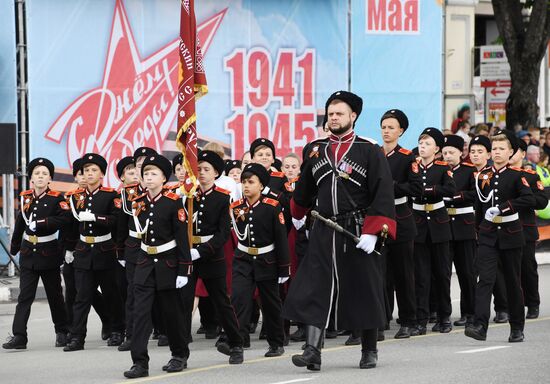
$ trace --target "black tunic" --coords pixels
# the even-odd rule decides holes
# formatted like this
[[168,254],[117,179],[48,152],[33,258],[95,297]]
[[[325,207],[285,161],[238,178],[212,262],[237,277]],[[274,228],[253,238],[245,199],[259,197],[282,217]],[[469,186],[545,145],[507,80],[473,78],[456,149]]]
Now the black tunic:
[[[59,268],[63,261],[63,253],[57,238],[47,242],[34,244],[28,241],[23,239],[23,235],[43,237],[53,235],[58,231],[70,225],[72,218],[68,206],[60,192],[56,192],[48,189],[39,196],[35,196],[33,190],[28,190],[21,193],[22,202],[21,211],[17,217],[11,242],[10,253],[13,255],[20,251],[20,266],[26,268],[36,270],[45,270]],[[36,228],[35,232],[29,231],[23,215],[30,221],[36,221]]]
[[479,226],[479,244],[493,247],[497,246],[502,250],[522,247],[525,243],[524,231],[520,219],[503,223],[494,223],[485,219],[485,212],[492,207],[498,207],[503,217],[513,215],[524,209],[532,209],[535,205],[535,198],[528,182],[524,177],[524,173],[521,169],[505,166],[497,171],[494,166],[483,169],[477,176],[477,185],[482,196],[476,195],[476,221]]
[[451,219],[452,240],[460,241],[467,240],[476,240],[475,219],[475,215],[473,208],[476,193],[475,188],[475,180],[474,176],[477,170],[474,165],[463,161],[452,169],[453,177],[456,187],[456,192],[453,197],[444,199],[448,210],[467,208],[471,208],[473,212],[455,215],[450,215]]
[[[334,137],[322,139],[309,144],[305,153],[301,176],[296,185],[291,206],[294,218],[301,219],[308,208],[315,208],[323,217],[334,217],[338,223],[358,236],[362,234],[379,234],[384,224],[388,226],[390,235],[395,236],[395,218],[393,183],[390,169],[381,148],[367,139],[353,135],[345,141]],[[337,329],[369,329],[383,327],[385,323],[384,293],[381,256],[374,252],[367,255],[364,251],[357,249],[354,241],[334,231],[319,221],[315,221],[311,228],[307,252],[290,287],[283,311],[283,317],[321,328],[327,327],[333,302]],[[339,153],[346,148],[338,163],[334,164],[333,146]],[[346,188],[354,203],[347,198],[342,188]],[[341,179],[342,186],[337,181],[337,177]],[[338,172],[333,172],[332,163]]]

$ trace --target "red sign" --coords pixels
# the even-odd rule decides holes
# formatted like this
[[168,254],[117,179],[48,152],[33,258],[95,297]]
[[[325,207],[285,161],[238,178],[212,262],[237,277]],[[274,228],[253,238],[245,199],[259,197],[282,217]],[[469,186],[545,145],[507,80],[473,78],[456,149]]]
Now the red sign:
[[490,88],[497,87],[511,87],[511,80],[483,80],[485,81],[481,81],[481,87],[487,88],[492,87]]
[[[59,144],[67,133],[67,155],[69,164],[87,152],[95,152],[105,157],[109,165],[104,184],[114,186],[119,184],[115,168],[118,160],[133,153],[135,149],[141,146],[148,146],[160,152],[169,132],[173,129],[178,105],[177,101],[179,57],[179,38],[175,39],[144,60],[140,57],[125,9],[121,0],[116,0],[103,78],[100,85],[84,93],[65,109],[45,134],[45,137]],[[202,50],[205,55],[225,14],[226,9],[198,25],[199,40],[203,42]]]
[[419,33],[419,0],[366,0],[366,33],[395,34]]

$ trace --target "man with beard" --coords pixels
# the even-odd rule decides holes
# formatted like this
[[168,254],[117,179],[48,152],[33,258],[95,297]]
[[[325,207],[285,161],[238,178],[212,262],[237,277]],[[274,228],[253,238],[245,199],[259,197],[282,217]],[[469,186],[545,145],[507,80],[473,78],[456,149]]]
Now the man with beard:
[[320,215],[337,223],[350,233],[344,234],[336,231],[319,220],[315,221],[310,231],[310,245],[289,291],[283,314],[285,318],[305,324],[306,334],[306,346],[303,354],[293,356],[292,361],[297,366],[320,371],[321,357],[322,333],[328,322],[330,311],[334,311],[336,329],[361,330],[362,354],[359,368],[375,368],[377,361],[377,329],[385,326],[384,290],[381,257],[376,247],[381,233],[388,233],[393,238],[396,231],[393,182],[388,164],[380,147],[371,141],[357,136],[354,131],[355,122],[362,110],[362,98],[350,92],[338,91],[331,95],[326,103],[325,114],[331,133],[330,137],[318,140],[307,146],[304,152],[304,163],[301,177],[296,186],[291,204],[292,217],[302,219],[310,207],[316,209]]

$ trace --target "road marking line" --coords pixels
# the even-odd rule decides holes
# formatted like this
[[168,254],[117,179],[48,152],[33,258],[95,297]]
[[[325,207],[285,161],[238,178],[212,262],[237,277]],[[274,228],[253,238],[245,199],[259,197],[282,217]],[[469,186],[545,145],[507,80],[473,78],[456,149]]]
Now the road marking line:
[[270,384],[287,384],[301,382],[313,380],[316,377],[310,377],[312,378],[297,379],[285,381],[273,383]]
[[[238,367],[226,363],[196,368],[187,369],[181,372],[166,374],[166,373],[139,379],[130,380],[132,384],[162,380],[195,373],[209,371],[229,367]],[[270,358],[261,357],[254,359],[244,361],[243,365],[257,363],[263,363],[283,359],[287,359],[292,355],[284,353],[284,355]],[[359,346],[347,346],[343,345],[329,348],[323,348],[322,353],[341,351],[354,348],[358,350]],[[441,336],[447,334],[435,333],[436,332],[423,335],[416,336],[409,338],[410,342],[424,338]],[[540,317],[536,319],[526,320],[526,324],[546,321],[550,320],[550,316],[545,317]],[[489,325],[489,329],[504,327],[505,326],[509,326],[508,322],[503,324],[493,324]],[[383,344],[402,341],[402,339],[387,339],[384,341],[378,342]],[[454,330],[449,333],[449,334],[458,333],[464,333],[464,329],[462,328]],[[120,384],[129,384],[130,381],[127,380],[118,382]]]
[[468,354],[473,353],[484,352],[501,349],[510,348],[510,346],[492,346],[494,347],[490,347],[475,349],[471,350],[459,351],[455,353],[462,354]]

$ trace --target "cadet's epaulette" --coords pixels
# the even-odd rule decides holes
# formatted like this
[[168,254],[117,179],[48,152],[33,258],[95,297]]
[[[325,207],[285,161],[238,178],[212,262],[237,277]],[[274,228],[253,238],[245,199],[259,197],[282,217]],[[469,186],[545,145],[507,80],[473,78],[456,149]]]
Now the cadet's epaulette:
[[277,200],[269,198],[267,198],[267,197],[263,199],[262,202],[273,206],[276,206],[280,203]]
[[103,187],[103,185],[100,189],[101,191],[108,192],[115,192],[115,189],[113,188],[107,187]]
[[448,162],[442,161],[436,160],[438,161],[433,162],[437,165],[447,166],[450,164],[446,163]]
[[464,165],[470,167],[475,167],[472,163],[466,162],[462,162],[461,165]]
[[279,172],[273,171],[269,174],[272,176],[282,178],[285,176],[283,172]]
[[24,195],[32,194],[33,192],[33,190],[24,190],[26,191],[22,191],[20,194],[20,196],[26,196]]
[[412,154],[412,151],[404,148],[400,148],[398,152],[399,152],[405,155],[409,155]]
[[65,197],[68,197],[73,195],[74,194],[79,193],[83,193],[86,191],[82,188],[77,188],[77,189],[70,191],[69,191],[65,193]]
[[56,191],[52,190],[49,190],[47,193],[47,195],[51,196],[58,197],[61,195],[61,192]]
[[523,169],[523,171],[527,172],[525,173],[533,174],[537,174],[537,172],[531,169]]
[[525,170],[523,169],[518,167],[510,166],[509,168],[513,170],[521,172]]
[[214,189],[215,190],[222,193],[227,195],[231,195],[231,192],[230,191],[225,189],[218,186],[215,186]]
[[164,196],[169,198],[173,200],[178,200],[179,198],[179,196],[175,193],[168,191],[163,194]]
[[230,204],[230,208],[234,208],[242,204],[243,202],[243,201],[241,198],[240,200],[234,201],[234,202]]

